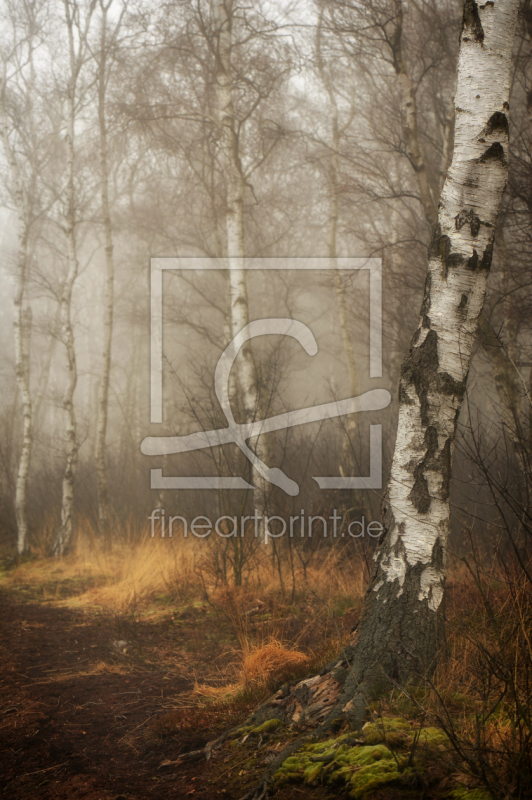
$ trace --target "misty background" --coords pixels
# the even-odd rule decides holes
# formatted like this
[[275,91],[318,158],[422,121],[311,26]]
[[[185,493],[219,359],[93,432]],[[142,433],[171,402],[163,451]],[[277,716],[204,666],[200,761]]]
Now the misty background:
[[[228,154],[220,126],[215,87],[220,80],[220,25],[214,2],[3,0],[1,34],[0,265],[3,287],[0,306],[0,536],[4,552],[14,553],[20,528],[16,499],[29,397],[31,408],[31,454],[27,470],[27,546],[67,549],[88,521],[95,536],[113,542],[146,532],[150,510],[161,507],[186,516],[251,513],[254,492],[151,491],[150,468],[163,468],[163,475],[250,475],[250,466],[235,446],[158,459],[142,456],[139,445],[145,436],[179,435],[226,425],[214,393],[214,365],[231,338],[228,272],[167,272],[164,279],[164,423],[150,425],[150,258],[155,257],[227,257],[228,157],[234,158],[242,173],[244,246],[246,258],[381,257],[383,266],[383,378],[368,378],[368,272],[258,271],[246,274],[249,318],[294,317],[311,327],[320,353],[311,360],[296,342],[273,336],[252,343],[257,375],[256,419],[382,387],[393,393],[387,411],[307,425],[263,437],[269,465],[280,467],[302,487],[296,499],[270,486],[266,505],[271,514],[316,513],[339,509],[344,521],[379,518],[380,491],[320,492],[312,475],[369,474],[369,424],[383,424],[383,473],[386,478],[395,439],[396,389],[401,364],[418,321],[434,212],[452,154],[453,98],[462,2],[450,0],[408,0],[400,18],[389,0],[292,3],[254,1],[231,6],[230,85],[236,153]],[[460,422],[452,490],[453,521],[452,548],[459,551],[469,532],[486,551],[497,539],[502,520],[518,533],[523,509],[529,509],[530,401],[532,360],[530,274],[532,171],[531,19],[527,3],[518,25],[512,82],[510,178],[498,227],[483,333],[473,360]],[[406,75],[415,99],[417,130],[413,133],[402,91]],[[73,488],[71,536],[65,537],[65,473]],[[419,162],[411,144],[415,132],[429,194],[420,193]],[[237,422],[245,417],[237,386],[232,395]],[[102,474],[108,499],[102,504]]]

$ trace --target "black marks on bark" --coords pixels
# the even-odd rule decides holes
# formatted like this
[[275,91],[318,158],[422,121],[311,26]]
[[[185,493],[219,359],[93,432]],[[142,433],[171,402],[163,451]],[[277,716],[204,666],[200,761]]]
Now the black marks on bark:
[[406,534],[406,527],[404,521],[399,523],[398,528],[398,537],[393,547],[392,554],[397,558],[401,558],[404,562],[406,559],[406,551],[402,537]]
[[486,247],[481,261],[479,267],[482,271],[483,270],[489,271],[491,266],[493,253],[493,241],[491,241]]
[[[461,255],[453,252],[450,237],[441,233],[441,227],[438,225],[435,229],[429,249],[428,255],[430,259],[438,259],[442,266],[443,277],[446,279],[449,269],[460,265],[463,259]],[[430,307],[430,273],[425,288],[425,295],[421,311],[421,315],[426,314]]]
[[414,485],[408,497],[414,506],[420,514],[426,514],[430,510],[431,500],[428,489],[428,485],[422,471],[420,468],[416,476]]
[[455,396],[461,401],[463,397],[463,393],[465,388],[463,381],[457,381],[452,376],[445,372],[442,372],[437,374],[437,385],[436,390],[439,392],[448,396]]
[[431,559],[431,565],[435,568],[433,569],[444,571],[445,567],[445,557],[444,548],[441,539],[438,537],[435,542],[432,550]]
[[413,348],[403,363],[401,374],[401,383],[413,384],[420,402],[421,418],[424,425],[429,424],[427,395],[431,381],[431,375],[437,375],[438,366],[437,333],[430,329],[422,345]]
[[446,372],[439,372],[438,343],[438,335],[432,328],[427,334],[422,344],[416,347],[413,340],[411,351],[402,364],[399,392],[399,401],[407,405],[412,405],[413,401],[408,395],[407,388],[413,386],[418,397],[420,405],[421,421],[424,426],[428,426],[430,422],[430,407],[428,397],[430,392],[436,396],[442,393],[448,396],[456,396],[460,401],[463,397],[464,383],[456,380]]
[[495,112],[490,118],[483,132],[483,135],[488,135],[504,133],[508,138],[509,134],[509,124],[507,115],[502,112]]
[[440,453],[439,460],[439,464],[442,476],[441,499],[445,500],[449,497],[450,489],[450,484],[452,468],[451,451],[451,441],[448,437]]
[[422,316],[427,314],[430,310],[431,304],[430,294],[432,280],[430,271],[427,275],[424,288],[424,294],[420,313]]
[[460,230],[464,225],[469,224],[472,236],[476,238],[480,229],[481,222],[479,217],[478,217],[471,208],[469,211],[464,210],[460,211],[455,218],[455,226],[456,230]]
[[429,493],[428,484],[424,474],[427,463],[433,456],[438,447],[438,438],[436,429],[430,425],[426,430],[425,435],[425,442],[427,449],[423,458],[417,465],[414,470],[414,484],[408,498],[420,514],[426,514],[430,510],[431,498]]
[[484,33],[479,14],[477,1],[473,0],[465,0],[464,7],[461,33],[460,38],[461,41],[474,41],[482,44],[484,40]]
[[[451,241],[448,235],[442,235],[441,227],[439,223],[434,230],[431,242],[429,246],[428,253],[429,259],[439,259],[446,262],[451,252]],[[429,273],[425,286],[425,294],[424,303],[426,297],[430,296],[430,275]]]
[[506,165],[507,162],[504,149],[500,142],[493,142],[490,146],[485,152],[479,159],[479,163],[485,163],[491,161],[499,161],[502,165]]
[[467,269],[473,271],[477,269],[479,262],[479,257],[477,252],[474,248],[473,250],[473,254],[467,261]]
[[[414,405],[415,401],[410,398],[406,390],[406,386],[404,385],[402,379],[399,384],[398,397],[400,405]],[[419,329],[414,335],[414,339],[419,332]]]
[[472,271],[481,270],[489,270],[491,265],[493,249],[493,246],[490,242],[486,247],[481,259],[475,249],[473,249],[473,253],[471,257],[467,259],[466,266],[467,269]]
[[466,307],[468,303],[468,297],[466,294],[462,294],[461,297],[458,307],[460,310],[464,310]]
[[445,441],[443,448],[439,450],[438,434],[435,426],[428,426],[425,432],[425,440],[426,450],[423,459],[415,466],[413,474],[414,478],[414,485],[408,497],[419,513],[426,514],[430,510],[431,498],[425,474],[428,470],[442,475],[441,493],[441,499],[448,499],[451,473],[451,442],[449,438]]

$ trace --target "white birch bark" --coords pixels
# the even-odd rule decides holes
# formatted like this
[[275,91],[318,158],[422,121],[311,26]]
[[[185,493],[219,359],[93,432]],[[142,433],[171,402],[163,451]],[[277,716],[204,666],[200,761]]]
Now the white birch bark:
[[15,493],[15,511],[17,526],[17,552],[20,556],[27,547],[27,487],[33,442],[32,407],[30,388],[29,338],[25,329],[25,309],[28,262],[28,244],[30,217],[28,202],[24,190],[20,167],[10,141],[6,103],[7,75],[6,62],[2,60],[2,68],[0,92],[0,122],[2,141],[10,172],[11,189],[17,216],[17,259],[16,282],[14,301],[14,318],[15,372],[17,384],[21,399],[23,421],[22,442],[17,474]]
[[79,7],[68,0],[63,0],[68,41],[69,69],[66,104],[66,133],[65,138],[66,160],[66,210],[64,231],[67,245],[67,274],[63,283],[60,301],[61,338],[66,350],[67,364],[67,379],[63,397],[63,409],[65,413],[66,461],[62,484],[61,525],[53,550],[56,555],[62,556],[71,542],[73,531],[74,497],[74,484],[78,461],[79,446],[74,401],[74,395],[78,379],[74,333],[72,322],[72,295],[79,268],[77,252],[76,229],[75,149],[76,97],[78,80],[85,54],[86,36],[94,4],[89,5],[84,30],[80,27]]
[[[245,268],[244,223],[244,206],[245,180],[239,150],[239,139],[233,101],[233,70],[231,65],[233,0],[213,0],[214,16],[218,32],[216,60],[215,91],[220,142],[220,150],[226,183],[226,214],[227,258],[229,281],[231,336],[235,337],[249,322],[249,314]],[[246,421],[251,421],[258,416],[258,391],[255,366],[251,344],[248,340],[240,351],[237,366],[237,381],[243,405],[243,411]],[[268,489],[268,482],[254,469],[253,479],[255,507],[260,516],[265,514]],[[265,455],[265,448],[260,439],[255,442],[254,450],[261,461]]]
[[[101,373],[98,391],[98,413],[95,457],[97,473],[98,503],[98,515],[106,541],[110,545],[109,493],[106,466],[106,437],[108,418],[108,406],[113,326],[114,294],[114,277],[113,234],[109,198],[109,185],[106,104],[106,85],[108,77],[107,66],[107,13],[113,0],[106,4],[100,3],[102,11],[101,24],[100,47],[98,58],[98,113],[100,144],[100,165],[101,201],[105,242],[105,282],[103,316],[103,332],[104,336]],[[119,28],[115,26],[115,35]]]
[[410,352],[403,364],[400,383],[398,431],[389,481],[383,503],[385,531],[375,558],[375,568],[365,602],[354,664],[344,690],[345,712],[358,718],[364,705],[364,693],[383,679],[401,681],[430,667],[438,647],[445,574],[445,559],[450,523],[449,490],[456,427],[466,383],[475,335],[484,301],[492,254],[495,227],[508,172],[508,106],[511,53],[519,0],[498,0],[483,5],[465,0],[458,68],[454,154],[441,197],[436,228],[429,251],[428,273],[418,329],[412,340]]
[[[419,195],[427,222],[432,230],[436,222],[436,209],[430,189],[426,164],[420,142],[418,126],[416,101],[404,61],[402,44],[403,14],[402,0],[394,0],[396,8],[395,28],[390,40],[395,70],[400,82],[404,123],[403,130],[407,154],[416,176]],[[513,381],[511,361],[503,350],[494,346],[495,333],[482,313],[479,320],[480,329],[483,335],[484,350],[490,362],[492,370],[497,378],[496,383],[501,405],[502,414],[505,419],[514,416],[511,401]],[[440,178],[440,194],[451,162],[453,143],[455,112],[453,103],[452,111],[449,115],[444,130]]]

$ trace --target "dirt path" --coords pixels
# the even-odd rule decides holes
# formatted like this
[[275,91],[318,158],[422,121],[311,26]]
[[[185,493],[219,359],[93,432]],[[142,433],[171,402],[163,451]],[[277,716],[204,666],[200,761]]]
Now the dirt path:
[[155,735],[154,720],[175,706],[175,698],[193,686],[193,675],[186,657],[171,665],[149,663],[135,645],[133,657],[120,653],[112,643],[118,639],[142,641],[156,636],[158,648],[171,647],[179,653],[179,634],[170,629],[153,632],[153,627],[130,623],[131,631],[124,622],[67,609],[32,603],[16,604],[8,594],[0,592],[0,757],[1,763],[0,788],[3,798],[86,798],[90,800],[124,797],[133,800],[154,796],[159,798],[210,797],[223,792],[209,785],[209,769],[202,765],[170,775],[158,769],[164,758],[175,759],[179,752],[202,745],[209,737],[209,730],[190,730],[182,737],[167,739]]
[[[55,600],[46,600],[48,593],[23,585],[16,590],[0,589],[0,795],[7,800],[75,800],[144,800],[149,797],[238,800],[255,784],[265,767],[263,757],[270,743],[262,745],[261,753],[251,744],[236,748],[229,745],[216,752],[211,762],[189,762],[160,768],[163,761],[175,761],[181,753],[199,748],[223,731],[244,721],[256,701],[228,706],[201,706],[189,696],[196,683],[225,684],[230,678],[238,643],[227,615],[200,604],[179,612],[171,608],[153,609],[144,616],[126,616],[64,606],[57,591],[50,591]],[[275,800],[319,800],[332,797],[326,787],[290,786],[278,791]],[[325,619],[309,628],[318,638],[326,635],[329,622]],[[349,614],[342,624],[351,625]],[[298,622],[308,629],[304,618]]]

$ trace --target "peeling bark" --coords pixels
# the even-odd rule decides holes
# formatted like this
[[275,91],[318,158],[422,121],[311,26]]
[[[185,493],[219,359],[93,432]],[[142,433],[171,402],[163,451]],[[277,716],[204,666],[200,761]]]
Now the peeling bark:
[[508,173],[508,105],[511,53],[518,6],[517,0],[501,0],[481,7],[466,1],[461,36],[456,99],[455,143],[452,163],[442,193],[435,232],[429,250],[428,273],[419,323],[400,374],[398,431],[390,477],[382,507],[385,532],[375,557],[375,564],[360,623],[360,640],[340,704],[346,714],[359,723],[366,699],[382,685],[405,682],[432,669],[441,641],[441,615],[445,576],[445,556],[450,524],[449,491],[456,426],[467,378],[476,330],[484,302],[496,223]]
[[[245,797],[261,800],[267,796],[280,764],[309,739],[320,736],[338,721],[347,720],[354,729],[360,729],[368,701],[396,684],[404,685],[411,680],[422,680],[434,667],[442,641],[442,614],[445,580],[445,556],[450,524],[449,490],[457,421],[466,385],[475,336],[486,293],[495,228],[508,173],[508,106],[511,54],[519,0],[496,0],[481,6],[466,0],[458,66],[454,152],[440,200],[437,223],[429,250],[428,271],[419,323],[402,367],[399,390],[399,422],[391,472],[382,506],[385,531],[375,556],[374,567],[360,618],[357,642],[343,649],[341,656],[326,667],[320,675],[284,687],[255,711],[249,723],[273,717],[315,729],[290,743],[268,767],[259,785]],[[202,753],[209,757],[216,743],[210,743]]]

